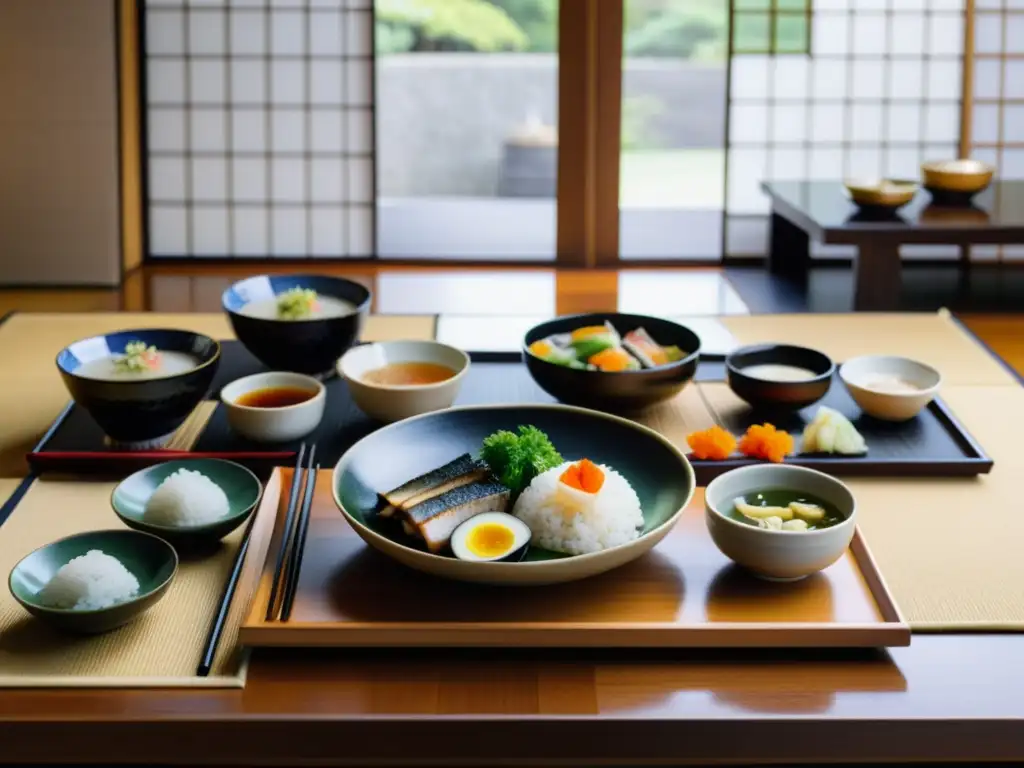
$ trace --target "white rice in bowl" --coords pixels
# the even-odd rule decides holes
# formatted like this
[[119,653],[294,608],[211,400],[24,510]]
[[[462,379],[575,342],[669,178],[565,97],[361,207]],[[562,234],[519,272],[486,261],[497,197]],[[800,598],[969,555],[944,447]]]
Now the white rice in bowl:
[[537,476],[519,497],[513,508],[513,514],[524,522],[532,531],[532,543],[541,548],[574,555],[597,552],[636,540],[644,524],[639,498],[627,480],[608,465],[598,465],[605,474],[605,480],[599,492],[594,495],[591,503],[580,506],[569,505],[559,490],[559,478],[573,462],[567,462]]
[[81,610],[99,610],[127,601],[137,596],[139,592],[139,583],[136,577],[116,558],[97,550],[90,550],[86,554],[74,558],[60,568],[36,596],[40,604],[51,608]]
[[230,509],[228,497],[220,486],[200,472],[182,468],[169,475],[157,488],[146,504],[144,512],[144,521],[157,525],[173,527],[185,527],[209,524],[228,516]]

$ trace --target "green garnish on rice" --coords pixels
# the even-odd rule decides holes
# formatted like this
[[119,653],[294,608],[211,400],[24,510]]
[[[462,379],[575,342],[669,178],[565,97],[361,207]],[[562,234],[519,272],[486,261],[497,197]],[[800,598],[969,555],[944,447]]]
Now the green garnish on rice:
[[290,320],[300,319],[308,317],[318,308],[317,294],[315,290],[296,287],[281,293],[277,298],[277,315],[279,319]]
[[508,487],[515,496],[524,490],[536,476],[563,463],[563,459],[544,432],[532,426],[519,426],[518,434],[505,430],[500,430],[484,439],[481,456],[499,481]]
[[158,369],[160,362],[160,355],[155,346],[148,346],[145,342],[139,341],[126,343],[124,354],[115,358],[113,363],[116,371],[126,373],[136,373]]

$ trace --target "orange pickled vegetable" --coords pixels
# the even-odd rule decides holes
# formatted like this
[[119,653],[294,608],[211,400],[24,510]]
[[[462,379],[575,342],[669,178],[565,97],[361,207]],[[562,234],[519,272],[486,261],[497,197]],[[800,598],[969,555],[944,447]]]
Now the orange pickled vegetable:
[[608,334],[609,332],[608,328],[603,325],[598,325],[596,326],[586,326],[573,330],[570,335],[570,339],[574,342],[596,335]]
[[761,425],[751,425],[739,442],[739,451],[748,457],[757,458],[779,463],[794,450],[794,442],[792,436],[785,431],[777,430],[775,426],[769,423]]
[[552,347],[546,340],[539,340],[532,343],[529,347],[529,351],[533,354],[539,357],[545,357],[552,352]]
[[597,367],[599,370],[607,372],[618,372],[628,370],[631,368],[632,359],[626,351],[620,348],[614,347],[610,347],[596,354],[592,355],[588,360],[589,363]]
[[605,473],[600,467],[589,460],[584,458],[570,465],[559,478],[561,482],[571,487],[588,493],[595,494],[601,490],[605,479]]
[[705,460],[723,460],[727,458],[736,450],[737,442],[735,437],[717,424],[708,429],[691,433],[686,439],[694,458]]

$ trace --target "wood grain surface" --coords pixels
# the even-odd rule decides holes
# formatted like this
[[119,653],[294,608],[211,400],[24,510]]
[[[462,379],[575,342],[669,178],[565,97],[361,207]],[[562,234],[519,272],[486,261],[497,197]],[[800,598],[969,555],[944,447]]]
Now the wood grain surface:
[[[904,645],[910,642],[909,630],[897,614],[861,538],[839,561],[821,573],[791,584],[765,582],[732,565],[711,541],[704,520],[703,493],[700,489],[674,530],[649,554],[612,572],[578,582],[534,588],[498,588],[447,581],[407,569],[367,546],[338,511],[331,494],[332,473],[323,470],[318,477],[302,571],[290,622],[264,621],[272,581],[273,557],[269,559],[241,633],[243,643],[256,646],[309,646],[618,647],[836,647]],[[287,507],[287,492],[279,503],[279,530]]]

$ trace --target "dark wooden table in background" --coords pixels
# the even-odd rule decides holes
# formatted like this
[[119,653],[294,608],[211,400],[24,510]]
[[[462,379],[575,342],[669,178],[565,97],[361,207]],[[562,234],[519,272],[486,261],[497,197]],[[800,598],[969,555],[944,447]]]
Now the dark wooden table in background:
[[932,205],[930,196],[924,189],[906,206],[890,217],[882,218],[863,215],[846,197],[842,184],[836,181],[762,182],[762,189],[770,198],[772,207],[768,264],[773,273],[805,282],[811,262],[810,241],[857,246],[858,252],[854,260],[855,310],[882,311],[898,309],[901,277],[900,245],[923,244],[959,245],[963,255],[969,245],[1024,243],[1024,182],[997,182],[976,197],[972,207],[943,207]]

